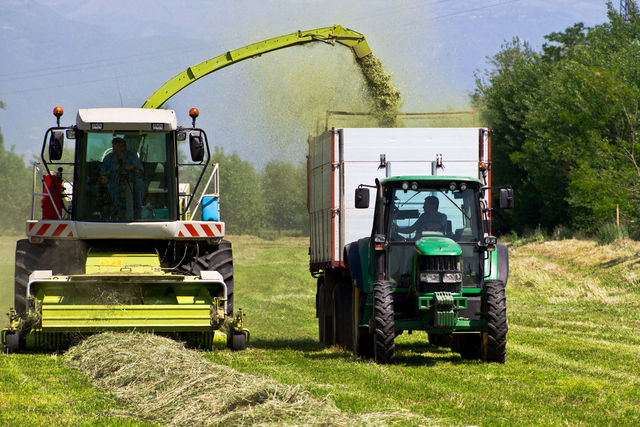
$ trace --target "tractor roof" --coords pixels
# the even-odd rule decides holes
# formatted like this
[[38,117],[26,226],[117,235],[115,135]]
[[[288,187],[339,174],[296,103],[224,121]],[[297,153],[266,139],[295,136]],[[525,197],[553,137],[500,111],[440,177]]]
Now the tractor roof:
[[383,184],[394,182],[409,181],[436,182],[441,182],[443,183],[453,181],[457,182],[461,181],[477,183],[482,185],[482,181],[476,178],[469,177],[453,176],[397,176],[393,177],[389,177],[382,180]]
[[163,124],[163,131],[175,130],[177,127],[177,119],[173,110],[139,108],[95,108],[93,109],[79,109],[77,114],[76,125],[81,130],[96,130],[91,124],[102,124],[101,130],[106,131],[112,131],[119,130],[124,131],[129,130],[152,131],[152,124]]

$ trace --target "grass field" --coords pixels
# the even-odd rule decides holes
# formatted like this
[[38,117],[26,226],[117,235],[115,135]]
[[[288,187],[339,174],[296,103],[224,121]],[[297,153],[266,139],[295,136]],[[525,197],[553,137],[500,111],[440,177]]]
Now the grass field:
[[[247,313],[246,324],[253,334],[249,349],[244,352],[217,351],[202,356],[243,372],[267,375],[283,384],[299,384],[318,398],[330,397],[342,411],[359,413],[407,409],[438,425],[544,424],[549,425],[640,424],[640,243],[621,241],[605,246],[582,240],[540,241],[517,240],[510,244],[510,277],[507,289],[509,324],[507,362],[503,365],[465,361],[449,350],[428,345],[425,333],[398,336],[397,363],[391,366],[378,366],[368,361],[354,361],[349,353],[338,348],[325,348],[317,343],[317,326],[314,314],[315,283],[308,273],[307,239],[267,241],[248,237],[233,237],[237,307],[243,307]],[[66,366],[59,355],[1,355],[0,360],[0,424],[137,425],[134,421],[107,415],[119,404],[111,397],[93,389],[84,377]],[[4,286],[0,291],[3,310],[12,294],[12,240],[4,239],[0,241],[0,273]]]

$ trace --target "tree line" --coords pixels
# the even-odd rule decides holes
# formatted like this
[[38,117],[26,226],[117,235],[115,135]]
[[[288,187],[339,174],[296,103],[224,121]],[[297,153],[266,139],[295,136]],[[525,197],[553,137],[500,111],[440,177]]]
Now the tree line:
[[640,160],[637,149],[640,142],[640,118],[638,104],[640,97],[640,18],[636,2],[628,4],[627,16],[622,16],[608,3],[608,22],[589,29],[579,22],[563,31],[549,34],[540,51],[535,51],[526,43],[516,38],[503,46],[499,53],[490,59],[490,69],[476,75],[476,88],[472,96],[472,102],[485,122],[492,128],[492,157],[493,183],[513,186],[516,196],[516,208],[510,212],[495,212],[499,231],[514,229],[519,231],[538,226],[551,230],[560,226],[591,232],[616,221],[616,210],[618,206],[621,220],[633,237],[640,238]]

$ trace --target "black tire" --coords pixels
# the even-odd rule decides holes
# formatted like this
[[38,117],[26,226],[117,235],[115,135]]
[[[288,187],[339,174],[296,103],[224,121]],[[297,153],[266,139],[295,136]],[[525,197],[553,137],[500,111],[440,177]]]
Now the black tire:
[[202,254],[189,260],[180,266],[181,271],[188,275],[199,276],[201,271],[218,271],[222,276],[227,288],[227,316],[233,316],[234,298],[233,265],[232,248],[230,241],[222,240],[218,246],[208,246],[202,245],[200,248]]
[[440,347],[451,347],[453,338],[451,334],[433,334],[429,333],[428,336],[429,343],[435,346]]
[[394,311],[392,289],[392,284],[387,281],[378,281],[373,283],[373,304],[374,326],[374,362],[381,364],[393,363],[395,357],[395,336]]
[[42,268],[42,259],[46,249],[44,245],[31,244],[27,239],[17,240],[15,258],[14,307],[18,315],[24,317],[27,310],[27,288],[30,274],[34,271]]
[[232,342],[231,349],[235,351],[241,351],[246,349],[247,347],[247,336],[245,333],[239,332],[241,333],[234,332],[232,335]]
[[335,343],[340,346],[351,351],[353,346],[352,337],[352,300],[352,287],[344,277],[341,281],[337,282],[333,292],[334,310],[333,321],[334,329],[333,335],[335,338]]
[[469,359],[471,360],[480,359],[482,354],[481,349],[481,333],[472,333],[468,334],[454,334],[452,345],[452,350],[459,353],[463,359]]
[[20,344],[20,336],[19,332],[16,331],[15,333],[6,333],[5,338],[6,344],[6,348],[8,353],[17,353],[19,352]]
[[506,302],[505,287],[503,282],[496,280],[485,281],[485,293],[483,303],[483,311],[487,313],[487,332],[482,335],[482,357],[484,361],[491,362],[504,363],[506,358],[506,347],[508,327],[506,307]]
[[352,286],[352,299],[351,297],[352,308],[351,312],[352,318],[352,350],[355,357],[369,358],[372,357],[373,344],[372,337],[369,330],[369,327],[363,327],[359,326],[364,313],[365,301],[362,300],[367,296],[362,291],[355,286]]
[[318,310],[319,338],[320,342],[329,346],[335,345],[335,337],[334,312],[333,289],[333,284],[332,277],[326,273],[318,279],[318,290],[317,294]]

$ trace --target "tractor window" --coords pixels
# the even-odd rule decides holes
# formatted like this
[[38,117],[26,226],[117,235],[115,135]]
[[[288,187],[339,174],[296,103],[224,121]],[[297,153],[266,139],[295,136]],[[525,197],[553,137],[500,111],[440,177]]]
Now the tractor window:
[[85,141],[79,180],[80,185],[76,216],[78,220],[108,222],[153,221],[165,221],[175,217],[172,206],[169,188],[171,182],[169,178],[172,169],[168,163],[167,149],[172,141],[165,133],[115,132],[115,134],[107,133],[88,133],[84,135]]
[[474,190],[470,189],[452,191],[448,189],[440,189],[425,188],[415,190],[394,189],[392,203],[390,207],[389,235],[391,241],[415,241],[423,237],[434,236],[441,236],[448,237],[458,242],[477,242],[479,238],[479,225],[476,196]]

